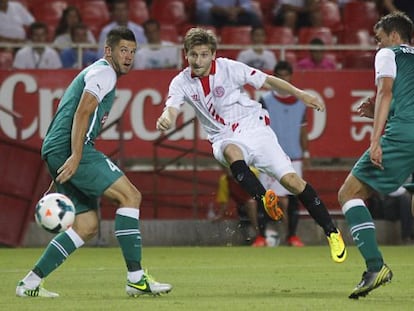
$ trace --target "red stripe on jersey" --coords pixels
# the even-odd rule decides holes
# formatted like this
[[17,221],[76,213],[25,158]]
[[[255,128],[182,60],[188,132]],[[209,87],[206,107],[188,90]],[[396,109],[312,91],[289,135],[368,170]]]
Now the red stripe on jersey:
[[[200,80],[203,88],[204,96],[207,96],[211,91],[209,80],[209,76],[205,76],[207,77],[201,77]],[[216,72],[216,63],[214,59],[211,64],[210,72],[209,75],[214,75]]]
[[251,76],[255,74],[256,72],[256,70],[253,70],[250,74]]
[[201,82],[204,94],[204,96],[206,96],[210,93],[211,89],[210,90],[209,76],[205,76],[200,78],[200,82]]

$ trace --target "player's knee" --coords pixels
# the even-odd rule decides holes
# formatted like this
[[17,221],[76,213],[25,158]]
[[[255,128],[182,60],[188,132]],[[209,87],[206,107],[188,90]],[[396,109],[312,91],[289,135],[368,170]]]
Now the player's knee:
[[139,208],[140,205],[142,200],[142,194],[134,187],[128,187],[130,188],[124,190],[120,195],[118,199],[121,207],[128,207]]
[[306,182],[300,177],[295,173],[289,173],[285,175],[280,179],[280,183],[289,191],[296,195],[302,193],[305,188],[306,184]]
[[338,192],[338,201],[341,206],[343,206],[346,202],[348,197],[345,184],[343,184],[340,188]]
[[82,219],[81,221],[75,221],[75,223],[73,227],[74,231],[79,235],[84,242],[91,240],[91,239],[97,235],[98,231],[98,221],[99,220],[91,218],[86,219]]

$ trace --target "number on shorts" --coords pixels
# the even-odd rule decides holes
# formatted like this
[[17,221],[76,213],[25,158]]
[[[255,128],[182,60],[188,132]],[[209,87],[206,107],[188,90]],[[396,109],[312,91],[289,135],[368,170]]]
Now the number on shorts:
[[107,158],[106,160],[108,164],[108,165],[112,171],[119,171],[120,173],[120,169],[117,167],[118,166],[114,164],[111,160]]

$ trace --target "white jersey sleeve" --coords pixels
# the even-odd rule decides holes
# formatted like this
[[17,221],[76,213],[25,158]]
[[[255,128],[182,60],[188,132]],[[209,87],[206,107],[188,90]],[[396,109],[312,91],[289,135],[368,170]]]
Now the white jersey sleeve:
[[230,77],[235,85],[242,87],[247,84],[252,86],[257,89],[261,88],[265,82],[267,75],[263,72],[257,69],[251,67],[243,63],[236,61],[228,59],[219,59],[227,62],[228,70],[231,72]]
[[93,94],[98,100],[100,103],[104,97],[115,87],[117,78],[115,72],[111,66],[102,65],[98,65],[91,68],[85,76],[85,86],[84,90],[89,92]]
[[378,84],[379,79],[383,77],[389,77],[394,78],[396,77],[397,69],[395,59],[395,54],[392,50],[387,48],[382,48],[384,49],[379,50],[376,55],[375,58],[375,83]]
[[185,82],[185,78],[182,72],[175,77],[174,77],[169,86],[168,95],[165,105],[167,107],[172,107],[178,110],[180,110],[185,101],[185,94],[182,86]]

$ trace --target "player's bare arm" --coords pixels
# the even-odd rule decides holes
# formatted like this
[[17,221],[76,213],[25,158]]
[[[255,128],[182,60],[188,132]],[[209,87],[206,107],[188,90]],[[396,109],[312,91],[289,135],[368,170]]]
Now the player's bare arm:
[[90,116],[92,115],[98,105],[98,101],[96,97],[89,92],[85,91],[82,96],[79,104],[75,113],[72,127],[71,140],[71,147],[72,151],[71,155],[65,162],[57,171],[58,175],[56,181],[60,183],[63,183],[70,179],[75,173],[79,165],[82,155],[83,147]]
[[158,119],[156,123],[156,128],[161,131],[165,131],[175,126],[176,119],[178,114],[178,110],[175,108],[171,107],[167,107]]
[[315,96],[298,88],[294,86],[290,83],[282,79],[269,75],[268,75],[263,86],[265,88],[282,91],[287,92],[292,95],[304,102],[308,107],[315,109],[319,111],[325,111],[325,105]]
[[382,149],[380,143],[380,139],[387,120],[387,115],[388,117],[392,97],[392,93],[393,79],[389,77],[385,77],[378,80],[377,94],[375,104],[374,120],[373,131],[371,137],[370,150],[370,154],[371,162],[376,166],[381,169],[383,169],[382,162]]

